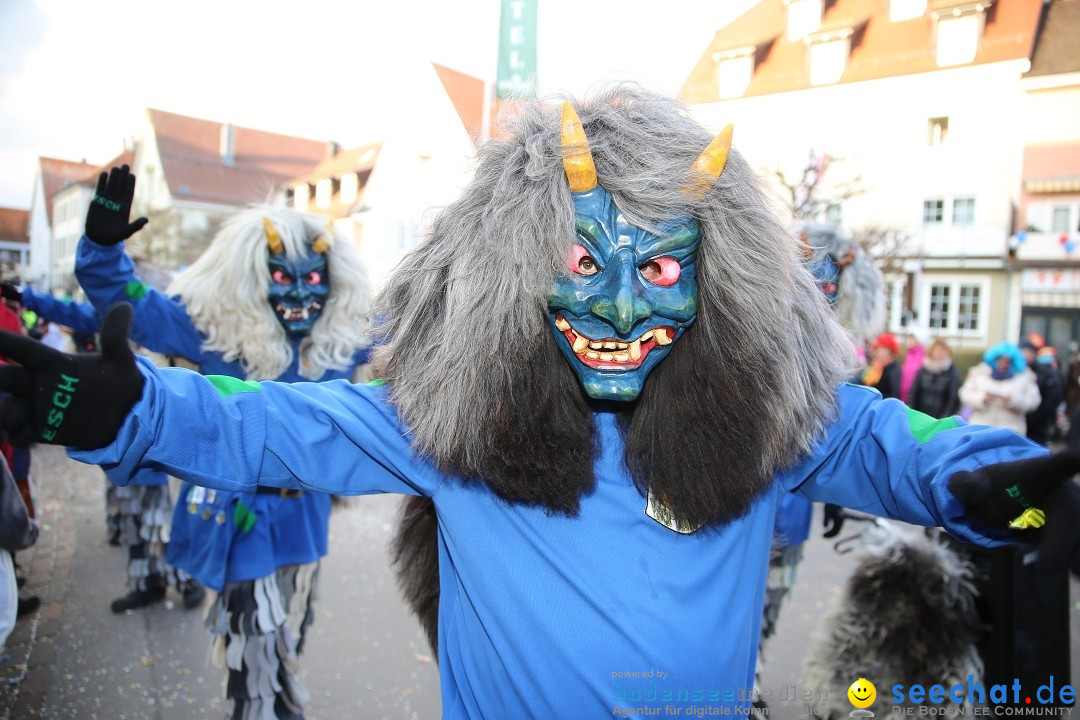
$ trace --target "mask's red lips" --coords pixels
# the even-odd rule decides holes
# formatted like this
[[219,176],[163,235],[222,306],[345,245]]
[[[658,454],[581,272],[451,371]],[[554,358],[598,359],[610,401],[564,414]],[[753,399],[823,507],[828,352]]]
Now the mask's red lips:
[[676,329],[669,326],[658,326],[647,331],[638,338],[629,342],[615,338],[591,339],[575,331],[561,315],[555,315],[555,327],[563,334],[578,360],[590,368],[601,370],[629,371],[640,367],[653,347],[669,345],[675,337]]

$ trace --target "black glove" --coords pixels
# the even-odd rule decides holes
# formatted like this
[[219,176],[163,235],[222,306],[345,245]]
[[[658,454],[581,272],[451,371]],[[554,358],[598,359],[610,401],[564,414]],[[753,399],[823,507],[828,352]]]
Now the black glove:
[[[990,465],[975,471],[955,473],[947,482],[948,489],[964,504],[968,518],[989,528],[1018,530],[1015,538],[1021,542],[1033,542],[1039,545],[1039,565],[1049,571],[1058,571],[1067,567],[1080,538],[1080,493],[1071,479],[1080,469],[1080,451],[1066,450],[1049,456]],[[1022,529],[1012,522],[1018,519],[1032,529]]]
[[13,443],[25,445],[37,440],[52,444],[89,448],[103,447],[113,441],[131,408],[141,395],[144,383],[126,338],[133,310],[127,303],[110,308],[101,325],[101,354],[67,355],[29,337],[0,331],[0,355],[20,364],[0,366],[0,392],[9,393],[0,400],[0,428],[7,431]]
[[100,174],[95,194],[88,207],[85,229],[86,236],[98,244],[112,246],[126,239],[142,228],[149,220],[143,216],[132,223],[128,223],[135,186],[135,176],[130,173],[127,164],[120,167],[113,167],[108,174],[104,173]]
[[16,287],[8,283],[2,283],[0,286],[0,294],[4,299],[16,301],[21,304],[22,302],[22,292]]
[[843,508],[835,504],[827,503],[824,507],[823,525],[825,529],[823,536],[825,538],[831,538],[836,536],[840,533],[846,517]]

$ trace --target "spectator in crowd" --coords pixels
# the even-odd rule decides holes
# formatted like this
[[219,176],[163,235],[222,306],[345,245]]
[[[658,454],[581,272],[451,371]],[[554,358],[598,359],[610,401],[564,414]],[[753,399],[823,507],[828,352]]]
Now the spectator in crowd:
[[904,402],[910,405],[909,398],[910,390],[917,374],[923,366],[923,361],[926,354],[926,343],[928,339],[928,332],[920,326],[910,325],[908,329],[905,342],[905,353],[900,373],[900,391],[899,398]]
[[1035,374],[1028,368],[1021,350],[1016,344],[1003,341],[985,351],[983,362],[971,368],[959,392],[961,402],[972,410],[969,420],[971,424],[989,425],[1011,429],[1023,435],[1027,432],[1026,414],[1036,409],[1041,399]]
[[38,526],[30,516],[5,459],[0,454],[0,648],[4,645],[17,617],[37,609],[40,605],[40,599],[34,595],[23,600],[18,597],[18,582],[14,570],[13,552],[32,546],[38,535]]
[[894,335],[887,332],[878,336],[871,344],[871,350],[872,356],[870,364],[863,374],[863,384],[875,388],[886,398],[899,398],[900,392],[900,370],[897,360],[900,354],[899,345]]
[[1050,348],[1050,354],[1040,354],[1045,347],[1040,348],[1028,339],[1020,345],[1027,367],[1034,373],[1040,396],[1040,401],[1037,407],[1026,414],[1027,437],[1045,446],[1050,441],[1057,416],[1058,406],[1062,401],[1064,395],[1059,374],[1052,366],[1054,349]]
[[913,409],[936,418],[945,418],[959,413],[959,389],[961,384],[959,373],[954,365],[951,350],[947,343],[940,339],[934,339],[927,349],[920,368],[913,379],[907,403]]

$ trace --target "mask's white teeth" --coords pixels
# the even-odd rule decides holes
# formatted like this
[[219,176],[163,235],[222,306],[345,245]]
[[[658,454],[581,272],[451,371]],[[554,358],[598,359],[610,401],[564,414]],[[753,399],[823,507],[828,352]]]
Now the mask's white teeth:
[[599,354],[599,358],[603,361],[611,361],[614,357],[612,353],[603,352]]
[[589,341],[589,347],[594,350],[601,351],[604,347],[604,343],[600,341]]
[[639,360],[641,356],[641,340],[636,340],[629,344],[629,358],[635,361]]
[[653,338],[653,330],[649,330],[642,335],[638,342],[646,342]]
[[592,359],[597,359],[600,357],[599,353],[589,350],[591,351],[586,352],[586,356]]
[[629,352],[616,352],[613,356],[616,361],[621,362],[627,362],[630,358]]
[[654,338],[659,346],[664,346],[669,345],[672,341],[667,328],[662,327],[654,328]]
[[614,341],[606,341],[604,342],[603,343],[603,348],[606,349],[616,349],[617,345]]
[[616,342],[615,345],[616,349],[622,350],[626,350],[628,347],[628,343],[618,342]]
[[576,354],[580,354],[586,350],[589,346],[589,339],[575,333],[575,339],[572,346],[573,350]]
[[561,332],[565,332],[571,328],[570,324],[561,316],[556,316],[555,321],[555,325],[557,329]]

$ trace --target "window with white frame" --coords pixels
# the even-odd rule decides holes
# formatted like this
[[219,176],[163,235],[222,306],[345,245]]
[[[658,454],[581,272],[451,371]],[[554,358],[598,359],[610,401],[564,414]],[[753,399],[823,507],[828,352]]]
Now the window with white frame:
[[951,286],[946,284],[935,284],[930,286],[930,293],[929,316],[928,325],[930,329],[943,330],[948,328],[948,322],[950,310],[950,296]]
[[971,197],[958,197],[953,199],[952,216],[952,224],[955,226],[970,226],[974,224],[975,208],[975,198]]
[[819,29],[821,21],[822,9],[822,0],[790,0],[787,10],[788,14],[787,35],[788,40],[797,40]]
[[946,116],[929,118],[928,123],[928,145],[933,146],[940,146],[944,143],[948,134],[949,124],[949,118]]
[[1067,205],[1056,205],[1052,208],[1051,225],[1051,232],[1059,233],[1071,231],[1070,214],[1071,216],[1071,207]]
[[944,199],[940,198],[924,199],[923,206],[923,225],[926,226],[943,224],[944,218]]
[[925,13],[927,5],[927,0],[890,0],[889,7],[889,11],[890,21],[896,22],[921,17]]
[[958,17],[940,18],[937,24],[937,34],[936,61],[938,66],[949,66],[973,62],[978,46],[982,18],[981,13],[972,13]]
[[844,73],[849,50],[849,40],[845,38],[823,42],[818,42],[810,44],[810,80],[812,85],[819,85],[835,83],[839,81]]
[[981,329],[979,321],[982,308],[981,291],[981,286],[977,284],[960,284],[959,289],[957,324],[957,330],[977,331]]
[[718,61],[716,75],[719,97],[723,99],[740,97],[744,94],[750,83],[753,69],[753,55],[751,51],[744,54],[721,57]]
[[985,336],[988,293],[988,280],[965,277],[937,278],[931,282],[924,298],[924,306],[927,310],[928,324],[930,329],[941,335]]

